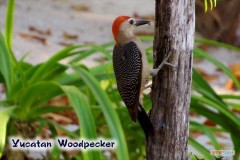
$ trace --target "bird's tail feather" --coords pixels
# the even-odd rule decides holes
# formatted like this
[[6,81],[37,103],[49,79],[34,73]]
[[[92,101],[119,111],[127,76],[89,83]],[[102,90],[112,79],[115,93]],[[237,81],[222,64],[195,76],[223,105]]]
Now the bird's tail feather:
[[154,129],[152,124],[145,110],[141,104],[140,103],[138,110],[139,110],[138,113],[138,120],[145,134],[146,138],[149,138],[147,137],[154,134]]

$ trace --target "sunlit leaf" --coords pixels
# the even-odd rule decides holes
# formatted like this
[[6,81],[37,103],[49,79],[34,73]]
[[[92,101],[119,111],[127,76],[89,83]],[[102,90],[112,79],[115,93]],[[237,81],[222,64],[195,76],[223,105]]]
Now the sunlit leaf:
[[216,138],[212,132],[212,131],[202,124],[194,121],[191,121],[190,124],[191,126],[195,126],[196,127],[206,135],[208,136],[208,137],[211,141],[216,150],[219,150],[220,148],[219,144],[218,143]]
[[49,73],[47,72],[57,63],[61,60],[67,57],[74,55],[72,51],[78,48],[81,48],[81,46],[69,46],[71,47],[67,47],[57,53],[53,56],[46,62],[37,69],[32,76],[30,80],[31,83],[35,83],[34,82],[42,80],[42,77],[46,77],[44,76]]
[[[90,107],[86,100],[84,96],[76,87],[72,86],[62,86],[63,91],[66,93],[70,101],[71,105],[74,109],[77,114],[80,124],[80,134],[82,138],[92,139],[96,139],[96,130],[92,113],[90,109]],[[83,153],[84,157],[84,159],[89,160],[93,160],[100,159],[101,155],[99,150],[97,151],[91,151],[85,152]]]
[[228,67],[227,67],[222,63],[208,54],[202,50],[198,48],[194,48],[194,56],[197,57],[201,57],[206,59],[215,65],[219,68],[233,80],[236,85],[239,90],[240,88],[240,82],[238,80],[233,74]]
[[0,106],[0,115],[1,119],[0,124],[0,159],[3,153],[6,139],[7,125],[9,119],[11,115],[11,114],[15,107],[13,106],[14,107],[2,108]]
[[205,11],[206,13],[208,8],[208,4],[207,0],[204,0],[204,5]]
[[240,48],[232,45],[220,42],[214,40],[204,39],[197,39],[196,38],[195,43],[208,44],[213,46],[220,47],[232,50],[237,51],[239,52],[240,50]]
[[107,122],[112,135],[114,137],[118,144],[117,149],[117,156],[119,160],[127,160],[129,159],[126,142],[123,131],[122,126],[119,120],[118,116],[116,112],[112,107],[111,101],[110,100],[106,93],[101,89],[99,83],[96,79],[96,78],[91,75],[90,73],[85,70],[81,68],[74,67],[74,69],[80,76],[86,84],[90,89],[96,98],[103,112]]
[[7,16],[6,17],[5,33],[6,42],[9,48],[12,48],[12,37],[13,31],[14,15],[14,6],[15,0],[8,0]]
[[3,36],[0,32],[0,71],[2,74],[4,78],[7,88],[7,93],[11,88],[11,86],[13,82],[14,76],[14,70],[15,64],[13,63],[11,55],[9,49],[8,51],[8,47],[7,47]]
[[209,160],[215,160],[215,158],[214,157],[210,155],[210,153],[209,149],[206,149],[205,147],[195,140],[193,138],[189,137],[188,142],[191,146],[198,150],[199,152],[203,154],[204,158],[207,158]]

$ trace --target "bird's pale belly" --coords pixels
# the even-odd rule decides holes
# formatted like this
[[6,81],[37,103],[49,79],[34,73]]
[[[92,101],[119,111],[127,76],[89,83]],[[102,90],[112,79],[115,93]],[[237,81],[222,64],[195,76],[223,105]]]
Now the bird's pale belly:
[[145,84],[146,86],[149,81],[150,72],[149,67],[149,66],[145,52],[141,52],[143,53],[142,56],[142,63],[143,61],[142,68],[142,74],[141,81],[142,87],[145,87]]
[[141,85],[140,91],[139,102],[141,104],[143,104],[143,92],[145,87],[149,81],[150,72],[149,67],[149,66],[146,56],[145,52],[141,52],[143,53],[142,58],[142,70]]

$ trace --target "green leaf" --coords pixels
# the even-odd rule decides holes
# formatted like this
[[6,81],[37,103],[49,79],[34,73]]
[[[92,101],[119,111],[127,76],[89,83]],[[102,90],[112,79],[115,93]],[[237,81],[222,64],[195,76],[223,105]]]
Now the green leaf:
[[93,67],[90,69],[89,69],[91,73],[91,74],[95,75],[99,75],[100,74],[109,72],[111,69],[111,73],[113,73],[112,62],[113,61],[110,61],[106,62],[101,64],[101,65],[94,67]]
[[[68,135],[68,137],[76,139],[79,138],[79,135],[66,129],[61,125],[51,121],[52,120],[44,119],[40,119],[39,121],[43,122],[43,123],[45,122],[49,125],[51,132],[56,132],[56,128],[62,131]],[[52,134],[55,136],[57,136],[57,133]]]
[[210,150],[207,149],[195,140],[193,138],[189,137],[188,142],[191,146],[198,150],[198,151],[204,155],[204,159],[205,158],[208,160],[215,160],[215,158],[214,157],[210,155]]
[[14,74],[14,63],[13,63],[11,55],[9,49],[8,51],[8,47],[7,47],[3,36],[0,32],[0,70],[4,78],[7,88],[7,94],[8,92],[11,88],[12,82],[13,84]]
[[[58,82],[63,85],[69,85],[82,86],[84,85],[83,81],[80,76],[75,73],[70,73],[72,74],[66,74],[62,76],[62,77],[58,79]],[[110,79],[113,79],[114,77],[114,73],[97,73],[99,74],[94,75],[96,74],[93,74],[98,81]],[[91,70],[90,71],[91,73]]]
[[111,51],[107,50],[105,46],[97,45],[92,45],[91,47],[95,52],[99,52],[106,56],[106,58],[110,59],[108,60],[112,59]]
[[0,70],[0,83],[5,83],[5,81],[3,76]]
[[[48,72],[44,73],[44,75],[42,75],[41,79],[43,81],[47,80],[46,81],[56,80],[59,77],[64,74],[67,68],[65,65],[60,64],[56,63],[55,65],[50,68],[49,68]],[[26,90],[27,85],[25,82],[25,86],[21,81],[17,81],[13,86],[12,88],[12,92],[9,94],[9,98],[11,99],[15,99],[22,95]],[[31,65],[26,66],[24,76],[25,76],[27,80],[26,81],[32,78],[32,76],[38,69],[43,64],[39,64],[35,66],[29,66]],[[36,80],[35,83],[38,83],[40,80],[39,78],[37,82]]]
[[14,106],[6,108],[1,108],[0,106],[0,115],[1,119],[0,126],[0,159],[3,153],[6,139],[7,125],[7,124],[12,112],[15,108]]
[[15,104],[14,101],[13,101],[3,100],[5,101],[0,101],[0,106],[5,107],[13,106]]
[[86,100],[85,98],[86,98],[76,87],[72,86],[61,86],[61,87],[66,94],[68,98],[70,101],[71,105],[74,109],[77,114],[80,124],[81,130],[80,128],[81,133],[80,135],[84,138],[96,138],[96,130],[92,113],[91,112],[89,105]]
[[63,158],[62,156],[61,158],[62,152],[57,146],[56,144],[51,151],[50,155],[50,159],[53,160],[59,160]]
[[232,50],[237,51],[239,52],[240,50],[240,48],[235,46],[220,42],[212,40],[206,39],[196,39],[195,42],[196,43],[206,44],[218,47],[221,47]]
[[204,0],[204,4],[205,12],[207,12],[208,6],[207,0]]
[[212,11],[213,7],[213,4],[212,0],[208,0],[210,1],[210,8]]
[[43,80],[54,80],[54,79],[62,74],[67,70],[67,66],[60,64],[56,63],[53,67],[49,68],[48,72],[44,74],[41,78]]
[[113,42],[108,42],[110,43],[106,43],[101,45],[91,45],[87,46],[90,48],[86,50],[82,50],[81,52],[76,52],[77,55],[76,58],[72,59],[70,62],[70,64],[73,64],[80,61],[89,56],[96,53],[100,52],[104,54],[106,58],[110,60],[111,59],[112,59],[111,51],[107,49],[108,47],[113,46]]
[[228,121],[232,122],[235,126],[236,124],[236,127],[240,128],[240,120],[231,112],[225,107],[222,106],[204,97],[196,96],[197,95],[192,95],[192,99],[193,98],[198,101],[201,102],[205,103],[205,104],[209,105],[214,108],[216,109],[225,116],[227,117],[225,118],[229,120]]
[[212,88],[207,82],[208,81],[204,80],[202,76],[193,68],[193,72],[192,81],[194,89],[196,90],[205,96],[211,99],[216,102],[223,104],[223,101],[222,100],[216,93]]
[[33,66],[32,64],[27,62],[21,61],[17,62],[19,63],[19,67],[20,65],[21,67],[24,71],[29,69],[30,68],[34,67]]
[[79,55],[78,53],[77,57],[74,58],[68,63],[73,64],[80,61],[85,58],[95,53],[95,51],[93,50],[84,50],[86,51],[82,51]]
[[[55,63],[55,64],[50,67],[52,68],[49,68],[47,72],[42,75],[41,79],[37,80],[40,81],[40,80],[44,81],[47,80],[45,81],[53,80],[58,77],[65,73],[65,71],[66,71],[68,67],[65,65],[57,63]],[[40,64],[30,67],[25,71],[26,77],[27,79],[31,79],[34,73],[38,71],[37,70],[42,66],[46,64],[45,63],[41,63],[43,64]]]
[[190,109],[203,116],[210,120],[219,125],[229,132],[233,133],[236,136],[240,134],[240,129],[229,120],[227,119],[225,115],[222,115],[211,110],[207,108],[200,102],[193,97],[195,96],[192,96],[191,99],[191,107]]
[[226,94],[221,94],[220,97],[224,99],[233,99],[240,100],[240,95]]
[[[96,139],[96,130],[94,121],[92,113],[90,109],[90,107],[85,98],[85,97],[76,87],[72,86],[63,86],[61,87],[68,97],[70,101],[71,105],[74,109],[76,113],[80,123],[80,134],[82,138],[92,139]],[[95,151],[91,151],[83,152],[84,159],[94,160],[99,159],[100,159],[101,155],[99,150]]]
[[240,88],[240,82],[238,80],[229,69],[228,67],[227,67],[219,61],[212,57],[202,50],[198,48],[194,48],[194,56],[198,57],[202,57],[206,59],[215,65],[222,70],[225,74],[229,76],[229,78],[231,78],[236,85],[239,90]]
[[14,4],[15,0],[8,0],[8,5],[7,12],[6,21],[5,30],[6,42],[9,48],[12,48],[12,38],[13,30],[14,14]]
[[111,101],[110,100],[106,93],[100,88],[100,85],[96,79],[90,73],[85,70],[81,68],[73,67],[74,69],[80,76],[86,84],[90,89],[96,98],[103,112],[109,127],[112,135],[115,139],[116,140],[118,145],[117,148],[117,156],[119,160],[128,160],[129,158],[128,152],[127,149],[126,141],[124,136],[123,129],[119,120],[118,116],[116,112],[112,107]]
[[203,132],[204,134],[208,136],[208,137],[211,141],[211,142],[216,150],[220,150],[220,147],[218,143],[216,138],[210,129],[209,129],[204,125],[194,121],[190,121],[190,126],[194,126],[194,127],[198,128],[198,130]]
[[19,105],[21,106],[20,109],[16,110],[21,114],[20,117],[24,119],[29,118],[33,116],[35,116],[31,114],[31,109],[30,107],[34,105],[35,106],[36,106],[51,99],[52,98],[61,94],[62,94],[62,90],[60,88],[59,84],[54,81],[42,81],[44,82],[39,82],[33,85],[29,86],[24,93],[23,92],[21,97],[19,97]]
[[[221,113],[217,114],[211,111],[202,107],[198,107],[198,109],[196,109],[196,112],[200,113],[200,114],[205,116],[209,119],[220,125],[224,128],[228,130],[230,132],[236,132],[233,134],[238,134],[240,131],[238,126],[240,125],[239,120],[234,114],[229,111],[229,106],[227,106],[228,103],[223,102],[222,98],[214,92],[207,82],[194,70],[193,71],[193,85],[196,91],[197,91],[203,95],[205,97],[201,97],[193,95],[192,94],[192,98],[191,107],[199,106],[196,102],[193,106],[192,104],[194,101],[198,101],[200,103],[204,103],[211,106],[211,107],[216,109]],[[227,119],[227,121],[223,121],[220,119]]]
[[[204,0],[204,4],[205,12],[207,12],[208,8],[208,1],[209,1],[210,5],[210,9],[212,10],[214,5],[215,8],[216,6],[216,0],[209,0]],[[213,5],[213,3],[214,3],[214,4]]]
[[48,71],[56,64],[61,60],[67,57],[74,55],[72,52],[74,50],[81,47],[82,46],[69,46],[71,47],[67,47],[57,53],[46,62],[39,67],[38,67],[36,71],[33,75],[30,80],[30,83],[34,83],[34,82],[42,80],[42,77],[45,77],[45,75],[48,75]]
[[239,136],[235,136],[234,134],[231,134],[232,141],[234,145],[235,155],[234,156],[234,160],[239,160],[240,154],[240,145]]
[[206,82],[198,72],[193,68],[193,87],[197,86],[201,86],[202,87],[206,90],[208,91],[215,96],[217,96],[217,95],[210,85]]
[[[219,128],[218,126],[216,127],[208,126],[204,126],[206,127],[212,132],[223,132],[227,133],[228,131],[223,128]],[[199,131],[199,128],[196,126],[194,126],[190,125],[190,131]]]

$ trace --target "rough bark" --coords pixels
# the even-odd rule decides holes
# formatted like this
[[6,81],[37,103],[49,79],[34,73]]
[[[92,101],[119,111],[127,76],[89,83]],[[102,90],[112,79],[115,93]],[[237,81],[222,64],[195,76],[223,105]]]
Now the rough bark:
[[192,55],[194,40],[195,18],[195,0],[156,0],[156,8],[155,12],[156,20],[155,26],[154,55],[154,69],[160,64],[163,59],[164,55],[173,52],[168,61],[169,62],[177,65],[177,68],[173,68],[165,65],[160,71],[157,76],[153,78],[152,95],[152,103],[153,101],[152,109],[150,113],[150,118],[154,126],[154,136],[148,138],[147,143],[147,160],[183,160],[187,159],[188,125],[188,115],[190,100],[191,79],[192,73]]

